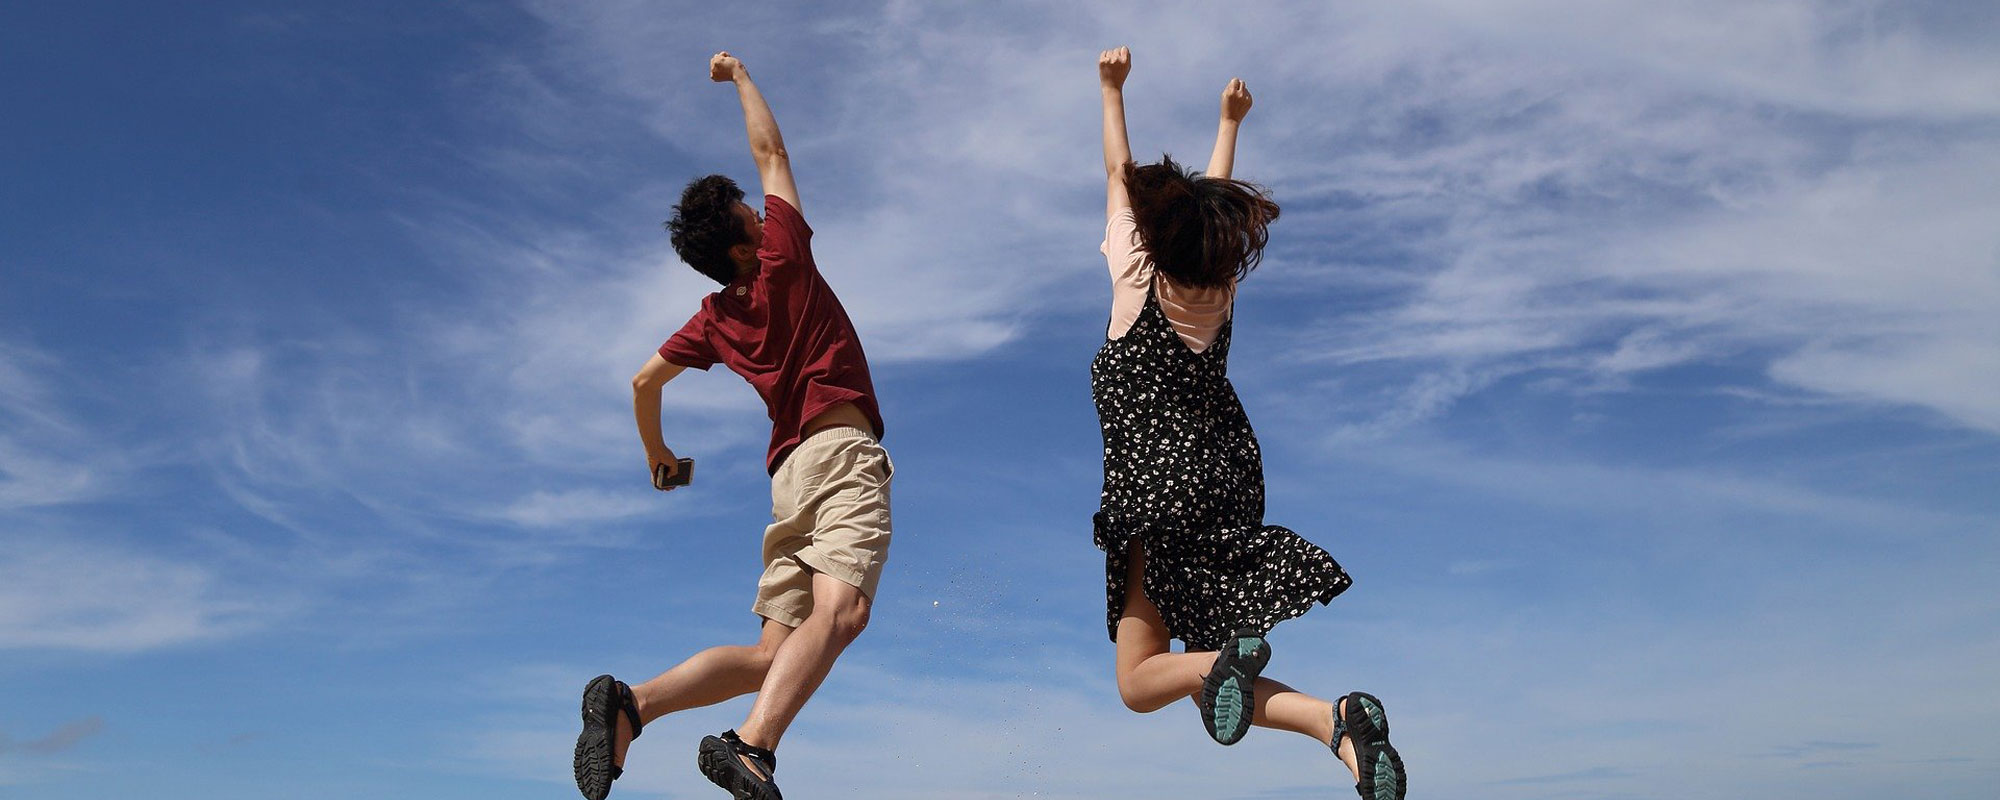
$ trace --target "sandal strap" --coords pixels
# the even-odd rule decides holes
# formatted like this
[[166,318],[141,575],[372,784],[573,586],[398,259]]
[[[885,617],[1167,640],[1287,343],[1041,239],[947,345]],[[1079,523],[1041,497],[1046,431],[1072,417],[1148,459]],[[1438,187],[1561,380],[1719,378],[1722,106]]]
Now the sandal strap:
[[641,735],[643,724],[636,706],[636,700],[629,686],[620,680],[615,686],[619,693],[620,709],[626,717],[632,730],[632,739],[636,740]]
[[1347,734],[1348,727],[1346,721],[1341,713],[1341,702],[1348,700],[1347,695],[1335,700],[1332,711],[1334,727],[1331,739],[1330,748],[1338,753],[1340,739]]
[[724,733],[721,738],[727,743],[735,754],[748,757],[757,762],[763,769],[767,780],[775,775],[777,761],[775,753],[771,750],[750,745],[745,742],[732,729]]

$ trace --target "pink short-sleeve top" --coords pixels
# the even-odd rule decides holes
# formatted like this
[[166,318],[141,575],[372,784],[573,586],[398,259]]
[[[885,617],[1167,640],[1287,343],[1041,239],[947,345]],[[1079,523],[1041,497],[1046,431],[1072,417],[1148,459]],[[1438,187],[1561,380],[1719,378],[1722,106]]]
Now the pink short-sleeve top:
[[[1109,216],[1101,251],[1106,257],[1113,288],[1112,310],[1106,338],[1117,339],[1129,330],[1143,310],[1147,293],[1153,291],[1155,270],[1136,225],[1134,212],[1128,206]],[[1213,342],[1223,323],[1228,320],[1233,304],[1235,284],[1219,288],[1192,288],[1180,286],[1163,274],[1157,282],[1158,297],[1162,312],[1191,350],[1201,353]]]

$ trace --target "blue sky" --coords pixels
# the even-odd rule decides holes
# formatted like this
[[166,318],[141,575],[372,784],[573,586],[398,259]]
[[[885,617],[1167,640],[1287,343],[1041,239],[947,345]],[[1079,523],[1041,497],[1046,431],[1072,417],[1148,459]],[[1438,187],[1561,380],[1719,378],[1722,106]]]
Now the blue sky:
[[[753,180],[733,93],[704,79],[710,52],[739,53],[772,102],[793,156],[818,255],[871,353],[896,463],[897,542],[871,626],[792,730],[782,773],[790,797],[1342,797],[1338,764],[1307,740],[1264,731],[1228,750],[1209,744],[1190,705],[1135,716],[1117,702],[1102,622],[1101,556],[1088,545],[1099,460],[1086,371],[1106,319],[1094,54],[1130,44],[1133,150],[1201,161],[1224,82],[1242,76],[1256,95],[1236,167],[1284,204],[1265,262],[1241,292],[1233,374],[1266,446],[1271,519],[1324,544],[1357,578],[1353,591],[1276,632],[1273,675],[1320,695],[1365,688],[1386,699],[1422,798],[1985,797],[2000,775],[2000,490],[2000,11],[1985,3],[1467,2],[1190,5],[529,3],[63,4],[0,11],[0,724],[0,797],[567,797],[577,691],[599,671],[641,680],[707,644],[745,640],[766,498],[763,413],[749,389],[725,371],[677,379],[666,394],[669,443],[703,465],[692,490],[654,494],[631,423],[627,379],[713,285],[677,262],[658,226],[686,179],[716,170]],[[615,797],[711,797],[690,763],[695,739],[740,720],[741,701],[656,722],[639,743]]]

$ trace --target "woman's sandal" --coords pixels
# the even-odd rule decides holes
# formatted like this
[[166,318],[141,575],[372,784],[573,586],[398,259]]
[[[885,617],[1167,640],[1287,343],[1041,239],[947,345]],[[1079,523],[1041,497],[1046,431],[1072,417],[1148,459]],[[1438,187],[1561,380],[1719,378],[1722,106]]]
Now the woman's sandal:
[[732,729],[718,736],[707,736],[701,740],[698,750],[698,765],[703,775],[716,785],[730,792],[734,800],[782,800],[782,795],[774,781],[776,759],[773,751],[748,745]]
[[[1353,692],[1336,701],[1333,714],[1335,726],[1332,747],[1337,755],[1340,740],[1343,735],[1352,741],[1359,771],[1356,788],[1362,800],[1404,800],[1407,788],[1406,770],[1398,752],[1388,741],[1389,726],[1380,699],[1364,692]],[[1344,701],[1345,715],[1340,709]]]
[[622,775],[622,768],[615,763],[614,754],[617,716],[622,712],[629,723],[634,741],[639,737],[643,726],[630,687],[607,674],[592,679],[583,691],[582,710],[583,729],[577,740],[573,761],[574,773],[578,789],[589,800],[605,800],[612,782]]
[[1270,659],[1271,651],[1261,632],[1249,628],[1234,632],[1217,654],[1213,667],[1203,681],[1200,708],[1204,726],[1213,739],[1222,745],[1232,745],[1241,739],[1250,728],[1254,711],[1254,683]]

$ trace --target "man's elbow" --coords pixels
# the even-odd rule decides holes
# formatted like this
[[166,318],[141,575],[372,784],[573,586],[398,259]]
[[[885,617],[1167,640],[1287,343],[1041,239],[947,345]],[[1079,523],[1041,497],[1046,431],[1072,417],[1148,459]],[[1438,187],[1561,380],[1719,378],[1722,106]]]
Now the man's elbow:
[[776,145],[760,145],[753,148],[753,156],[760,169],[781,166],[789,166],[789,159],[788,152],[781,143]]

